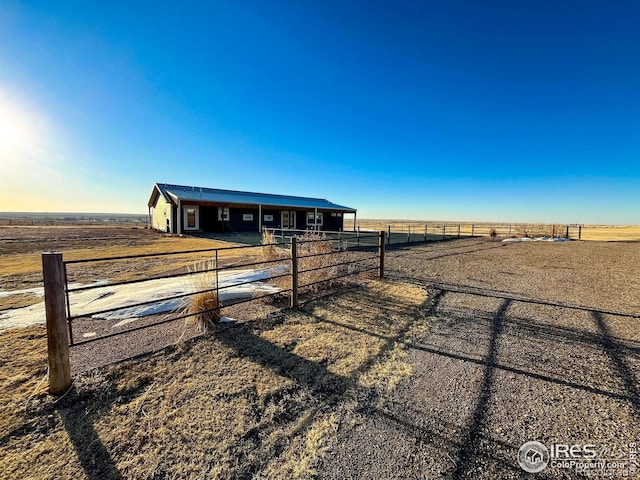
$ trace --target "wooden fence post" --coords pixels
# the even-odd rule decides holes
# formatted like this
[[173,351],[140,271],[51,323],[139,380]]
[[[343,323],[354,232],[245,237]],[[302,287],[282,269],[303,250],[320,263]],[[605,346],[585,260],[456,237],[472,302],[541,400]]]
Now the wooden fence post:
[[443,224],[442,229],[443,233],[443,237],[441,238],[444,240],[446,236],[446,226],[447,225]]
[[578,240],[581,240],[581,237],[582,225],[579,225],[578,230]]
[[408,233],[407,242],[410,243],[411,235],[411,228],[409,224],[408,227]]
[[390,244],[391,234],[391,225],[388,225],[388,230],[387,243]]
[[425,243],[427,240],[427,236],[428,232],[427,231],[428,227],[426,223],[425,225],[424,238]]
[[458,231],[457,238],[459,239],[461,236],[461,226],[459,223],[458,227]]
[[293,236],[291,239],[291,309],[296,310],[298,309],[298,260],[297,237]]
[[42,260],[44,288],[49,371],[49,393],[56,395],[63,394],[72,384],[69,355],[69,338],[66,311],[65,286],[65,267],[63,262],[62,253],[47,252],[42,254]]
[[380,231],[379,246],[379,278],[382,279],[384,278],[384,269],[385,247],[385,230]]
[[471,226],[471,237],[475,236],[474,235],[474,230],[475,226],[473,223]]

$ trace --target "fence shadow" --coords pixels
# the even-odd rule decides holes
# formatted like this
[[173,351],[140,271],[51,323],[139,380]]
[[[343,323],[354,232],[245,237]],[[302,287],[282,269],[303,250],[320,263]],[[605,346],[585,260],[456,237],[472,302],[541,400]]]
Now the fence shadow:
[[[417,421],[406,416],[380,407],[372,397],[360,396],[359,413],[379,417],[395,424],[409,435],[421,442],[446,442],[449,448],[457,451],[456,461],[448,475],[453,479],[470,478],[478,465],[486,461],[494,463],[500,471],[521,472],[514,459],[513,463],[496,452],[496,448],[515,452],[519,445],[503,444],[498,446],[490,433],[488,412],[494,399],[495,383],[498,372],[507,372],[623,402],[632,405],[636,417],[640,419],[640,395],[635,374],[625,356],[635,352],[613,335],[602,312],[586,309],[591,314],[599,329],[597,334],[560,326],[537,324],[529,319],[508,316],[508,310],[515,302],[529,301],[534,305],[554,305],[544,301],[514,298],[491,291],[486,293],[489,297],[499,299],[500,304],[489,318],[467,319],[470,323],[489,323],[486,352],[480,359],[441,348],[432,348],[413,341],[407,342],[405,337],[410,328],[409,322],[392,335],[381,334],[358,325],[353,325],[315,315],[311,309],[307,312],[316,321],[333,325],[359,333],[374,336],[384,341],[379,353],[360,366],[354,375],[346,377],[331,373],[325,364],[307,360],[246,330],[230,332],[218,338],[226,345],[233,348],[237,355],[248,358],[281,374],[308,388],[327,405],[336,405],[351,388],[358,388],[354,380],[357,374],[367,371],[377,359],[389,352],[397,342],[405,343],[407,348],[478,365],[483,369],[479,388],[463,433],[459,438],[446,438],[436,431],[426,428]],[[571,342],[599,349],[608,356],[624,386],[624,391],[613,391],[566,378],[559,378],[534,366],[530,369],[513,366],[501,359],[501,340],[508,329],[544,342]],[[421,306],[430,315],[450,315],[440,308],[441,301],[446,294],[458,293],[457,289],[435,288],[430,296],[431,306]],[[564,306],[570,309],[580,307]]]
[[493,317],[491,323],[492,324],[487,355],[482,363],[485,365],[484,377],[475,409],[471,417],[471,422],[466,433],[464,442],[459,449],[457,465],[452,475],[453,479],[468,478],[475,456],[481,451],[480,446],[482,435],[486,428],[487,410],[491,399],[495,375],[495,366],[498,356],[498,342],[504,328],[504,316],[511,303],[510,299],[505,299]]
[[76,412],[69,408],[59,408],[56,409],[62,420],[65,429],[74,447],[77,456],[87,478],[91,480],[101,480],[105,479],[118,480],[124,478],[118,470],[114,461],[109,452],[100,439],[91,422],[87,417]]
[[233,350],[235,355],[241,358],[246,358],[279,374],[294,381],[299,385],[306,387],[315,395],[326,402],[333,403],[341,397],[352,384],[351,379],[330,372],[324,364],[308,360],[268,341],[255,334],[246,325],[237,328],[229,329],[219,332],[214,338]]
[[[477,312],[469,310],[469,316],[441,309],[434,314],[460,325],[456,331],[442,333],[444,345],[425,346],[432,333],[426,334],[424,340],[409,343],[408,348],[434,355],[481,366],[483,370],[480,388],[474,401],[474,406],[460,443],[449,440],[457,449],[456,462],[450,474],[452,479],[472,478],[477,465],[482,464],[482,460],[500,463],[504,461],[493,454],[491,445],[495,443],[488,425],[488,414],[495,390],[496,373],[502,371],[569,388],[623,402],[630,406],[630,423],[640,423],[640,393],[637,374],[628,359],[629,355],[636,356],[639,348],[628,345],[629,341],[614,336],[606,317],[612,315],[632,321],[639,315],[600,311],[578,306],[560,305],[550,302],[506,296],[500,292],[473,292],[459,287],[446,289],[442,284],[431,287],[440,293],[449,295],[458,293],[488,297],[501,301],[490,319],[477,317]],[[570,372],[560,372],[561,377],[540,370],[544,366],[538,365],[523,368],[510,365],[508,358],[501,358],[506,352],[500,353],[501,336],[510,335],[522,336],[543,349],[545,344],[573,344],[577,348],[585,348],[599,352],[610,360],[611,370],[619,386],[600,387],[580,382],[572,377]],[[593,320],[597,328],[596,332],[583,331],[577,328],[540,323],[531,319],[508,316],[507,309],[516,302],[524,302],[536,305],[559,307],[587,313]],[[488,322],[490,326],[486,355],[479,359],[467,354],[447,349],[447,335],[461,338],[480,325],[484,325]],[[419,428],[411,420],[396,414],[388,418],[401,424],[408,424],[409,430]],[[516,451],[519,445],[508,445],[510,450]]]
[[633,406],[639,424],[640,422],[640,391],[638,388],[638,380],[629,365],[626,358],[626,348],[619,340],[615,339],[611,333],[610,328],[602,313],[593,310],[591,313],[601,334],[601,345],[605,352],[610,358],[613,365],[618,375],[623,382],[629,401]]
[[98,402],[95,398],[85,397],[77,391],[76,387],[72,386],[66,398],[62,398],[52,407],[60,417],[64,428],[73,446],[80,464],[88,480],[120,480],[125,478],[119,471],[109,450],[102,441],[94,426],[94,419],[99,418],[123,397],[137,397],[149,384],[143,382],[135,388],[115,392],[113,385],[107,392],[101,392]]
[[[216,340],[231,348],[237,356],[247,358],[284,376],[309,389],[321,398],[335,400],[346,393],[347,389],[355,387],[358,376],[367,370],[377,361],[382,358],[399,342],[403,342],[415,320],[410,319],[397,331],[389,335],[382,335],[366,329],[335,321],[316,315],[312,311],[312,303],[317,302],[317,298],[303,306],[302,311],[313,322],[329,324],[384,340],[383,344],[364,361],[357,369],[347,376],[338,375],[328,370],[326,363],[309,360],[294,353],[288,347],[282,347],[262,338],[247,324],[235,328],[222,330],[216,334]],[[407,306],[403,302],[384,298],[385,311],[403,312]],[[368,302],[380,302],[380,298],[364,295],[358,298],[358,303],[366,308]],[[427,300],[431,310],[436,310],[442,295],[437,293]],[[422,305],[414,308],[421,309],[426,306]],[[355,287],[348,291],[353,292]]]

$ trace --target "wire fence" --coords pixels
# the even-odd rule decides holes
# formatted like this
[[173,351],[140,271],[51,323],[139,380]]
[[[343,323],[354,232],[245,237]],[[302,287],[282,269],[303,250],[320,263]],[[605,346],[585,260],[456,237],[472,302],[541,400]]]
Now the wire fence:
[[393,244],[434,241],[458,238],[481,237],[503,238],[518,237],[561,237],[573,239],[581,239],[583,226],[575,224],[570,225],[552,224],[475,224],[424,222],[398,222],[390,223],[365,221],[357,223],[354,234],[364,234],[374,232],[385,231],[387,244]]

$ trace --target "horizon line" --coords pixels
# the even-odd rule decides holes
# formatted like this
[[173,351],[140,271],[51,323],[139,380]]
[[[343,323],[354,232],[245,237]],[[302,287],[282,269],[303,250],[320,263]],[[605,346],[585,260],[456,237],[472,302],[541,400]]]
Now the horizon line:
[[[529,225],[533,224],[544,225],[556,225],[611,226],[623,226],[627,227],[640,226],[640,224],[610,223],[581,223],[526,221],[522,221],[484,220],[454,220],[432,219],[387,218],[365,217],[357,219],[360,221],[374,221],[396,223],[403,223],[407,222],[422,223],[432,222],[441,223],[445,222],[457,224],[472,224],[476,223],[491,224],[522,225]],[[84,212],[78,211],[74,212],[68,211],[53,212],[49,211],[0,211],[0,219],[4,215],[12,215],[16,216],[23,215],[58,216],[62,215],[103,216],[148,217],[149,213],[132,213],[110,212]]]

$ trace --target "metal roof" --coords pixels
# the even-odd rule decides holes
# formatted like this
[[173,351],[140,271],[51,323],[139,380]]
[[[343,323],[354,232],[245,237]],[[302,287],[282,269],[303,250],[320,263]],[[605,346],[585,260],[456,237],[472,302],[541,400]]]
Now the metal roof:
[[347,212],[356,212],[356,209],[332,203],[326,199],[269,194],[237,191],[167,184],[161,183],[156,183],[149,204],[150,208],[155,203],[156,189],[168,201],[175,203],[179,200],[183,202],[202,202],[222,204],[237,204],[256,205],[298,208],[314,208]]

